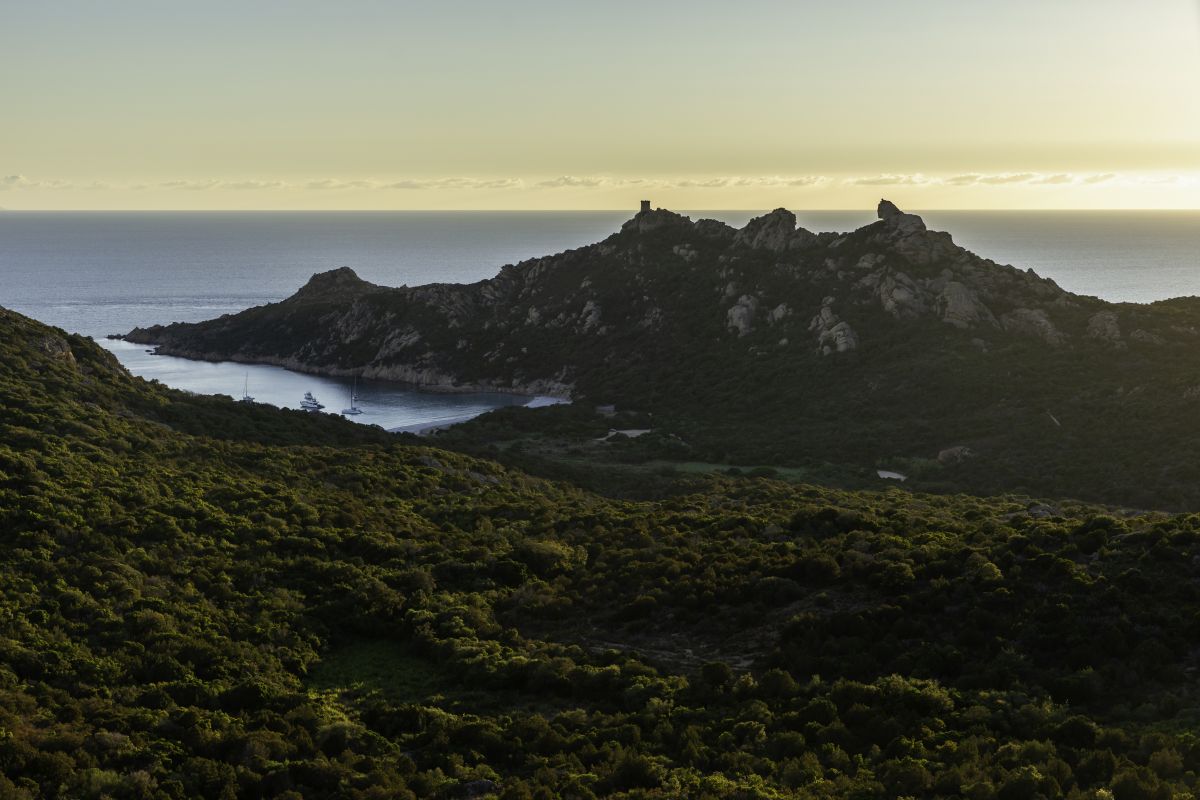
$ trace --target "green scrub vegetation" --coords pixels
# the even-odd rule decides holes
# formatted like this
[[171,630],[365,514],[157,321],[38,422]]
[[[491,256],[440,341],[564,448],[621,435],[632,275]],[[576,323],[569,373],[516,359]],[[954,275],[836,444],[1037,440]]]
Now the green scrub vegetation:
[[93,343],[0,311],[0,798],[796,797],[1153,798],[1191,797],[1200,789],[1200,698],[1195,681],[1200,620],[1200,517],[1117,513],[1081,504],[1039,505],[1019,498],[837,490],[762,478],[699,477],[692,491],[651,502],[613,499],[339,420],[191,396],[131,378]]

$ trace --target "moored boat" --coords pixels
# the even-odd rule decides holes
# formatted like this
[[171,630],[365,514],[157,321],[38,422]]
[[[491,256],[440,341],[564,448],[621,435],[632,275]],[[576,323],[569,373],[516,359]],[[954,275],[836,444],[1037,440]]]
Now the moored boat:
[[358,396],[357,393],[357,382],[356,378],[350,395],[350,406],[342,410],[342,415],[356,415],[364,413],[357,405]]
[[248,394],[248,373],[245,378],[243,393],[243,396],[241,397],[239,402],[246,403],[254,403],[256,399]]

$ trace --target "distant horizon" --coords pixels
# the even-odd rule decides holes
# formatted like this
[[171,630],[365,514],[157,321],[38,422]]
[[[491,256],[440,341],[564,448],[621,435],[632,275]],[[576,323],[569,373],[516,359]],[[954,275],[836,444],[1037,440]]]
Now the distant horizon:
[[[639,212],[636,208],[468,208],[180,208],[0,208],[0,213],[91,214],[147,213],[164,214],[321,214],[392,213],[415,214],[476,214],[627,213],[632,216]],[[913,213],[1042,213],[1047,212],[1070,213],[1200,213],[1200,207],[999,207],[921,208],[901,205],[902,210]],[[875,213],[875,208],[854,207],[820,208],[795,206],[727,207],[696,208],[659,206],[653,208],[682,214],[707,212],[766,213],[780,207],[795,213]]]
[[835,210],[873,206],[882,194],[903,207],[971,210],[1200,209],[1200,172],[970,172],[936,175],[904,173],[831,177],[827,175],[659,177],[563,176],[556,178],[484,178],[257,180],[168,180],[128,183],[99,180],[88,183],[62,178],[37,178],[0,172],[0,209],[54,211],[118,210],[275,211],[304,210],[397,211],[605,211],[637,206],[639,199],[662,197],[666,208],[716,208],[736,210],[783,207]]

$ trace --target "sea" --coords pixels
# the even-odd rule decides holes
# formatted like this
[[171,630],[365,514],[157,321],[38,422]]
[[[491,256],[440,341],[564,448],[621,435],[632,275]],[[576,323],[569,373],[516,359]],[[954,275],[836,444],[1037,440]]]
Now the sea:
[[[478,281],[493,276],[504,265],[599,241],[618,229],[632,212],[50,212],[4,211],[0,213],[0,305],[97,341],[135,375],[187,391],[241,397],[245,390],[259,402],[296,409],[305,391],[313,392],[332,414],[350,405],[351,383],[268,366],[201,362],[150,354],[145,347],[105,337],[150,324],[203,320],[286,298],[318,272],[349,265],[365,280],[391,286]],[[1172,297],[1200,294],[1200,211],[922,211],[928,228],[949,231],[957,243],[994,261],[1032,269],[1070,291],[1118,302],[1147,303]],[[442,394],[371,380],[358,385],[359,422],[422,432],[501,407],[551,401],[496,393]],[[796,211],[799,224],[813,231],[848,231],[874,221],[873,212]],[[739,227],[761,211],[688,211],[693,218],[712,217]]]

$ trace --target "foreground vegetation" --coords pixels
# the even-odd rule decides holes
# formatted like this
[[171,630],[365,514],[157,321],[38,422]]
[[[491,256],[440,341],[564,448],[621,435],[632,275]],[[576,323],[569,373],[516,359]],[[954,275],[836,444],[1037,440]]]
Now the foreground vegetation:
[[1194,796],[1200,787],[1196,642],[1200,629],[1200,516],[1113,515],[1085,505],[1043,505],[1024,499],[836,491],[763,479],[702,477],[686,492],[648,503],[608,499],[464,455],[418,446],[348,423],[188,396],[132,379],[93,344],[0,311],[0,798],[301,797],[776,797],[1165,798]]

